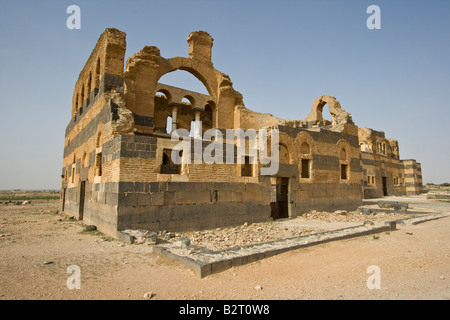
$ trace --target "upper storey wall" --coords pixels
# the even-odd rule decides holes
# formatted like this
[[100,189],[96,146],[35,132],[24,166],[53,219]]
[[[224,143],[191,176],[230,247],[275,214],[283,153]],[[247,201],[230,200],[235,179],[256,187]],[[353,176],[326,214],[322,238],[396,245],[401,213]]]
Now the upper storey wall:
[[76,81],[72,102],[72,117],[83,112],[83,109],[93,100],[96,95],[100,94],[104,91],[110,90],[114,87],[120,87],[123,75],[124,65],[124,61],[126,46],[126,33],[109,27],[99,38],[95,47],[79,75],[77,82]]

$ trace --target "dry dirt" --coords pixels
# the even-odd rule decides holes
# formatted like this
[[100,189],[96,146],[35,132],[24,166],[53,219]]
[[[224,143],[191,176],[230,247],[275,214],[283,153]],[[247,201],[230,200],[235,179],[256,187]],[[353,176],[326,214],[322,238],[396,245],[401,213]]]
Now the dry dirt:
[[[95,232],[84,232],[82,223],[63,215],[57,214],[58,200],[33,200],[30,205],[0,204],[0,300],[21,299],[144,299],[144,293],[152,292],[152,300],[172,300],[187,299],[191,300],[230,299],[236,300],[273,299],[277,300],[298,299],[450,299],[450,217],[415,225],[399,226],[398,231],[328,243],[289,252],[250,264],[234,268],[200,279],[186,267],[154,253],[151,246],[124,244]],[[222,245],[231,241],[243,241],[242,233],[255,240],[265,236],[277,237],[317,230],[325,230],[353,225],[368,219],[381,219],[383,215],[364,217],[351,213],[344,214],[316,213],[305,217],[268,224],[216,230],[194,234],[200,242],[216,234],[215,242]],[[450,212],[450,203],[427,199],[423,196],[412,200],[433,212]],[[72,265],[78,265],[81,271],[81,288],[69,290],[67,286],[67,268]],[[368,289],[366,283],[371,274],[366,271],[371,264],[380,267],[381,289]],[[238,238],[232,238],[229,234],[238,234]]]

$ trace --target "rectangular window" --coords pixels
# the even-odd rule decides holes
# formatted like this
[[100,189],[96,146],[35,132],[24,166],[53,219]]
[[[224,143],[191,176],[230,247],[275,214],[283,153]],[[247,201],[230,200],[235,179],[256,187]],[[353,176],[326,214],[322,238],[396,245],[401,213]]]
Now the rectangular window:
[[[163,156],[160,173],[163,174],[180,174],[181,172],[181,165],[176,165],[178,164],[173,163],[171,156],[172,150],[170,149],[163,149]],[[182,151],[180,151],[180,159],[182,156]]]
[[348,167],[348,165],[344,164],[342,164],[341,167],[341,179],[343,180],[347,180],[348,176],[348,171],[347,173]]
[[72,169],[72,183],[74,183],[75,171],[75,164],[73,164]]
[[250,158],[249,156],[245,156],[245,160],[241,167],[241,176],[250,177],[254,176],[253,175],[253,168],[251,163],[250,162]]
[[96,167],[95,165],[96,170],[95,174],[97,175],[95,176],[102,176],[102,153],[100,152],[96,154],[96,160],[95,158]]
[[301,162],[301,177],[304,178],[310,178],[310,160],[308,159],[302,159]]

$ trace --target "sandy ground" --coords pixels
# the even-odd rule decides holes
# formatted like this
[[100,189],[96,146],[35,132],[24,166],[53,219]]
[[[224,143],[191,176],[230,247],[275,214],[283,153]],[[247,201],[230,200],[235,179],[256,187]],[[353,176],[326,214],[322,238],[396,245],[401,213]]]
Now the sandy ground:
[[[151,246],[124,244],[93,232],[83,232],[83,224],[57,213],[58,200],[42,200],[26,205],[0,204],[0,299],[144,299],[144,293],[152,292],[152,300],[180,300],[232,299],[236,300],[273,299],[278,300],[297,299],[450,299],[450,217],[415,225],[399,226],[398,231],[328,243],[285,253],[247,265],[229,269],[221,273],[200,279],[186,267],[153,253]],[[420,197],[411,201],[421,205],[421,211],[427,207],[434,212],[450,212],[450,204]],[[344,226],[346,222],[323,219],[301,219],[310,228],[327,229]],[[68,289],[67,284],[67,268],[73,264],[80,268],[81,289]],[[367,273],[368,266],[377,265],[380,271],[380,289],[369,289],[366,282],[373,273]],[[283,222],[287,229],[294,227],[298,229],[301,218]]]

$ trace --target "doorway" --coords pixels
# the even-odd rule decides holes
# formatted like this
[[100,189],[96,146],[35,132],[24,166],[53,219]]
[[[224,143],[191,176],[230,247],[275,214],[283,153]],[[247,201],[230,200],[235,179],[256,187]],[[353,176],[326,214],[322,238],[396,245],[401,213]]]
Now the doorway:
[[382,183],[383,191],[383,195],[386,196],[388,195],[387,188],[387,177],[382,177]]
[[79,216],[78,218],[80,221],[83,220],[84,211],[85,199],[85,181],[81,181],[80,184],[80,191],[79,208]]
[[272,178],[272,183],[271,202],[270,207],[271,205],[271,216],[274,220],[284,218],[289,218],[288,207],[288,202],[289,182],[289,178]]

